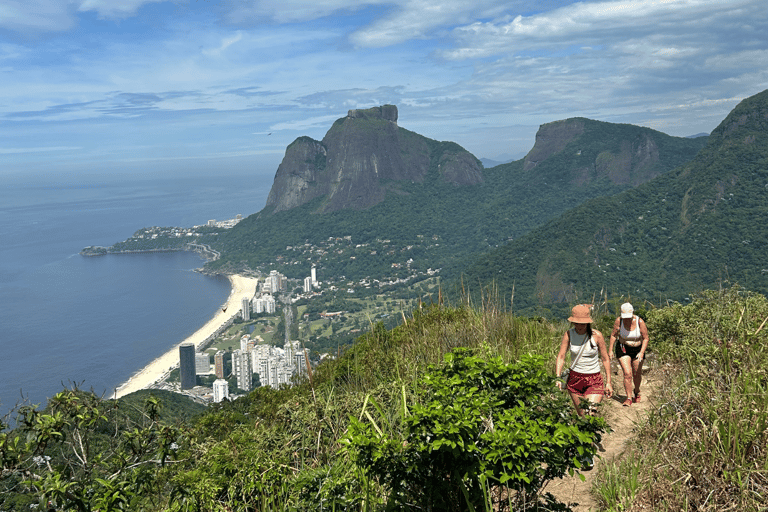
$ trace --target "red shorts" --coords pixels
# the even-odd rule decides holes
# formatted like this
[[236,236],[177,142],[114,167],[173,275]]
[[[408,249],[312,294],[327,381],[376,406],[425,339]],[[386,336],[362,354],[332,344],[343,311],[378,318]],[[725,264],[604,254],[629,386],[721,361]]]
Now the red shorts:
[[571,371],[567,383],[567,390],[570,392],[575,393],[581,396],[603,394],[604,390],[603,381],[601,373],[587,374]]

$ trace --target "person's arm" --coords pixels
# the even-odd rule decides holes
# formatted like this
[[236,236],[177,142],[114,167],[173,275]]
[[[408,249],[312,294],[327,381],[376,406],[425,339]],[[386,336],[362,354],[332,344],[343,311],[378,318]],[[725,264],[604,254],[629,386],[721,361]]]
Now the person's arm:
[[611,382],[611,371],[610,360],[603,335],[598,331],[593,331],[593,337],[598,345],[599,353],[603,363],[605,369],[606,377],[606,388],[612,396],[613,390]]
[[615,321],[611,332],[609,350],[608,354],[609,360],[612,358],[615,353],[615,344],[618,338],[620,330],[620,325],[621,319],[619,316]]
[[[556,362],[556,377],[560,377],[565,363],[565,359],[569,346],[569,338],[567,330],[563,336],[560,347]],[[558,388],[562,389],[562,383],[559,379],[557,383]]]
[[649,334],[645,323],[642,318],[638,317],[638,322],[643,340],[642,341],[642,345],[639,354],[640,359],[644,359],[644,355],[648,345],[649,341]]

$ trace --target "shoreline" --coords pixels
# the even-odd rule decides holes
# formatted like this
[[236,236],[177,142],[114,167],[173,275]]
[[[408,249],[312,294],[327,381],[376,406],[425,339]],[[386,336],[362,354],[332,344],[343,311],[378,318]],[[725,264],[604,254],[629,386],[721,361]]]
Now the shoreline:
[[211,336],[222,326],[240,313],[242,298],[253,298],[256,292],[257,279],[235,274],[227,276],[232,286],[230,294],[226,302],[226,312],[219,308],[216,314],[198,330],[185,339],[175,345],[162,355],[152,361],[115,389],[110,398],[117,399],[136,391],[148,388],[161,379],[169,372],[179,365],[179,346],[185,343],[193,343],[197,351],[202,344],[206,343]]

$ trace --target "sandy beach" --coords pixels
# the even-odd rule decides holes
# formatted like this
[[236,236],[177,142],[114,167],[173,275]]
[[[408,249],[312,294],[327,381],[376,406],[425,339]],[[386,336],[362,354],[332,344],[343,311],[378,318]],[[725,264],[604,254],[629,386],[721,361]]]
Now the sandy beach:
[[219,309],[216,315],[197,331],[187,338],[150,363],[117,388],[112,398],[119,398],[135,391],[147,388],[160,379],[168,372],[179,364],[179,346],[184,343],[193,343],[198,348],[204,341],[229,320],[240,313],[242,298],[251,298],[255,295],[257,279],[236,275],[228,276],[232,285],[232,290],[226,303],[226,308]]

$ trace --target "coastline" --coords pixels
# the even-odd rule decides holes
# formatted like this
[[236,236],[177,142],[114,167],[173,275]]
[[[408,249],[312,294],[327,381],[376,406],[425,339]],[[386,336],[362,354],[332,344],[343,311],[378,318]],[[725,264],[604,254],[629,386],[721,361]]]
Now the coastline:
[[116,399],[142,389],[146,389],[159,380],[167,373],[179,364],[179,346],[184,343],[193,343],[197,349],[223,325],[234,317],[240,312],[242,298],[252,298],[256,291],[257,279],[236,274],[227,276],[231,283],[232,289],[226,303],[226,312],[220,308],[215,315],[198,330],[182,341],[176,344],[169,350],[136,373],[125,382],[116,388],[111,398]]

